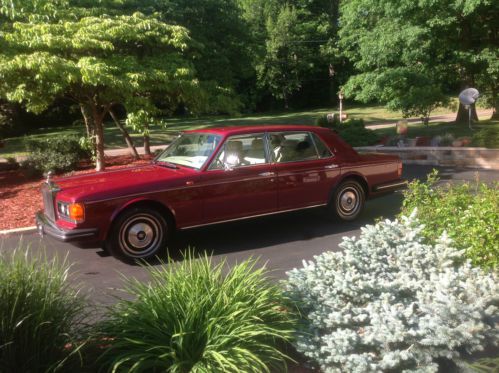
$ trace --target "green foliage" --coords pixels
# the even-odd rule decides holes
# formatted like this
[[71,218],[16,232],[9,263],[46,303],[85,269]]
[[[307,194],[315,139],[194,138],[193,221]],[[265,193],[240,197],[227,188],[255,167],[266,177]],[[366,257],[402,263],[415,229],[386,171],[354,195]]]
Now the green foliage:
[[473,134],[472,143],[474,146],[490,148],[499,149],[499,130],[496,128],[481,128]]
[[27,250],[21,242],[15,251],[2,250],[0,256],[0,371],[5,372],[51,372],[65,367],[69,360],[78,353],[77,343],[81,343],[84,328],[85,302],[77,290],[68,285],[68,277],[69,267],[65,261],[49,260],[38,251]]
[[26,139],[25,144],[26,149],[29,153],[27,159],[22,163],[22,167],[28,170],[31,175],[40,175],[48,171],[52,171],[57,173],[74,170],[82,159],[91,159],[91,152],[89,152],[87,141],[81,142],[80,138],[73,136],[60,136],[60,137],[37,139]]
[[339,136],[352,146],[367,146],[376,144],[380,139],[379,135],[374,131],[366,128],[363,119],[351,119],[341,122],[338,119],[330,123],[327,118],[327,116],[321,116],[316,119],[316,124],[317,124],[323,127],[331,128],[337,132]]
[[439,179],[438,173],[435,169],[429,176],[426,182],[415,180],[410,183],[408,188],[404,193],[404,200],[401,215],[407,214],[417,207],[419,220],[426,225],[421,233],[431,242],[435,242],[444,231],[453,239],[456,247],[465,251],[467,257],[476,265],[488,268],[498,268],[499,262],[499,232],[497,228],[499,224],[499,183],[490,186],[477,180],[475,183],[449,184],[442,186],[435,186]]
[[422,234],[423,226],[412,216],[398,221],[386,221],[363,227],[359,238],[344,238],[341,252],[326,252],[305,263],[303,267],[288,272],[287,287],[290,295],[297,303],[303,317],[296,344],[297,349],[318,364],[323,372],[422,372],[457,371],[457,365],[462,365],[468,354],[481,350],[489,344],[499,343],[499,330],[496,325],[499,302],[499,288],[497,274],[483,271],[462,260],[463,252],[453,248],[453,243],[444,235],[434,244],[426,244]]
[[403,110],[406,115],[415,113],[424,117],[436,105],[444,103],[443,93],[451,92],[456,95],[460,87],[475,85],[489,96],[486,103],[497,108],[498,80],[498,51],[491,33],[495,32],[495,19],[499,13],[499,8],[495,1],[477,1],[443,0],[416,2],[406,0],[395,3],[389,0],[382,0],[374,3],[369,0],[354,0],[341,3],[340,33],[340,42],[344,55],[354,63],[356,74],[352,76],[344,89],[350,97],[366,102],[373,99],[385,103],[390,107]]
[[104,169],[104,142],[102,121],[113,105],[121,104],[135,112],[140,109],[149,111],[159,100],[165,113],[170,113],[181,103],[188,105],[197,100],[200,92],[204,93],[202,86],[196,78],[189,47],[195,44],[184,27],[168,24],[160,20],[158,14],[147,15],[140,13],[127,14],[112,12],[82,12],[80,8],[66,4],[59,7],[56,20],[39,19],[12,23],[0,36],[0,97],[23,105],[32,112],[39,113],[45,110],[58,98],[67,98],[78,104],[84,117],[88,135],[93,137],[98,170]]
[[275,98],[284,100],[286,108],[288,106],[289,96],[301,87],[301,81],[300,77],[303,67],[303,58],[301,55],[301,46],[292,41],[300,37],[299,33],[298,12],[294,7],[284,6],[275,19],[269,18],[267,26],[269,37],[266,43],[266,56],[263,62],[259,67],[258,74],[259,80],[261,85],[269,90]]
[[316,126],[325,127],[329,127],[330,125],[327,115],[321,115],[315,118],[314,123]]
[[104,337],[112,336],[108,348],[102,357],[102,362],[115,371],[222,372],[269,372],[271,368],[284,368],[286,356],[280,352],[279,347],[290,341],[293,329],[293,314],[286,307],[286,299],[278,286],[268,281],[265,270],[256,268],[256,261],[249,260],[235,266],[225,275],[227,264],[223,261],[214,265],[208,255],[195,260],[189,253],[183,261],[158,268],[146,268],[152,281],[146,284],[134,279],[128,279],[126,292],[134,300],[121,300],[111,308],[109,318],[102,327]]

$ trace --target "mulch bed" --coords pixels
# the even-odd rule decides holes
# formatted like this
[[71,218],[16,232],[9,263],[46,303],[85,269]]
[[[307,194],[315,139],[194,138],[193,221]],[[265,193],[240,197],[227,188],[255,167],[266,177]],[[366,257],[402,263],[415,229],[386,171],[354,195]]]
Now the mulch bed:
[[[40,191],[40,186],[44,179],[42,178],[28,178],[22,169],[16,170],[0,171],[0,230],[4,230],[32,226],[35,224],[33,215],[43,207]],[[130,156],[106,157],[106,170],[123,168],[132,165],[145,164],[149,163],[151,157],[142,156],[142,159],[136,161]],[[87,162],[82,162],[77,170],[59,176],[66,176],[90,173],[95,172],[91,163]]]

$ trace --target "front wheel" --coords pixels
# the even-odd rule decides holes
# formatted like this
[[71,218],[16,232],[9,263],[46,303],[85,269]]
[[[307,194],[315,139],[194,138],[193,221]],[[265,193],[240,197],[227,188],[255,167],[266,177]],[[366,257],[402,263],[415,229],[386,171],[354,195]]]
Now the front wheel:
[[112,255],[120,258],[129,260],[138,259],[148,259],[158,255],[165,249],[168,235],[169,227],[166,219],[156,210],[144,207],[134,207],[121,214],[114,223],[106,244],[106,246]]
[[365,193],[363,187],[356,180],[346,180],[339,185],[334,192],[329,208],[334,216],[338,219],[345,221],[353,221],[359,216],[363,209],[365,201]]

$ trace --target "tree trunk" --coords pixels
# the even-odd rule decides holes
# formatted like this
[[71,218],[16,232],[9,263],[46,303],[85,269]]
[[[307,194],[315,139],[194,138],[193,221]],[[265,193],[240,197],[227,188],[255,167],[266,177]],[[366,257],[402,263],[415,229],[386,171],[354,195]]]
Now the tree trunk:
[[[459,107],[457,115],[455,121],[455,123],[464,124],[468,124],[469,120],[469,111],[461,104],[459,104]],[[476,123],[479,119],[478,118],[476,109],[475,104],[471,104],[471,117],[472,121],[476,121]]]
[[147,155],[151,155],[150,144],[149,128],[148,124],[144,124],[144,135],[143,133],[144,141],[144,154]]
[[134,145],[133,141],[125,127],[121,124],[115,114],[111,109],[109,112],[113,120],[123,136],[132,156],[137,160],[140,158],[138,153]]
[[105,164],[104,141],[104,135],[103,122],[100,117],[94,118],[95,132],[95,136],[96,158],[96,171],[101,171],[105,170]]
[[92,112],[90,108],[86,105],[84,104],[80,104],[80,108],[82,115],[83,116],[86,129],[87,136],[92,142],[92,144],[95,144],[94,137],[94,126]]
[[492,91],[492,98],[493,110],[491,118],[491,120],[498,120],[499,118],[499,99],[498,95],[496,91]]
[[285,110],[288,110],[289,109],[288,96],[284,88],[283,90],[283,97]]

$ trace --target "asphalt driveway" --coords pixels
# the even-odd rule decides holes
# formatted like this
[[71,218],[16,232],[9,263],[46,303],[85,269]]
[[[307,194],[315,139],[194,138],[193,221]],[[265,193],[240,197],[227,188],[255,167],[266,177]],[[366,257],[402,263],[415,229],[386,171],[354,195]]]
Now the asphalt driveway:
[[[170,249],[174,252],[191,248],[198,252],[206,251],[213,254],[216,261],[226,259],[230,265],[250,257],[257,258],[272,271],[272,277],[277,280],[284,278],[287,270],[301,266],[302,260],[307,260],[327,250],[339,250],[338,245],[344,236],[354,236],[359,234],[361,225],[372,223],[381,216],[391,219],[399,210],[403,199],[399,192],[367,202],[365,211],[359,220],[353,223],[333,223],[325,219],[320,210],[309,210],[264,218],[195,229],[177,233]],[[35,232],[22,235],[11,235],[0,238],[0,251],[11,251],[22,239],[23,245],[35,251],[45,247],[48,257],[54,256],[67,257],[68,261],[73,264],[74,281],[81,283],[94,302],[98,304],[112,303],[123,283],[122,275],[129,276],[146,281],[148,276],[142,267],[123,263],[108,255],[99,248],[79,248],[59,242],[47,237],[41,239]],[[443,180],[475,180],[477,171],[468,169],[439,168]],[[433,168],[425,166],[404,166],[404,176],[409,179],[422,178]],[[486,181],[499,180],[499,171],[480,170],[478,173],[481,180]]]

